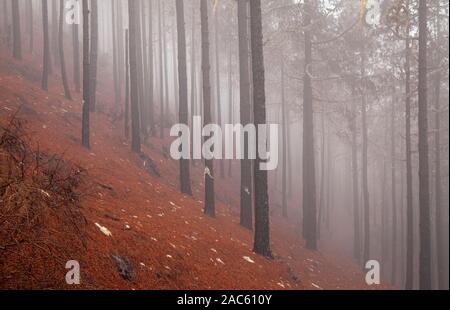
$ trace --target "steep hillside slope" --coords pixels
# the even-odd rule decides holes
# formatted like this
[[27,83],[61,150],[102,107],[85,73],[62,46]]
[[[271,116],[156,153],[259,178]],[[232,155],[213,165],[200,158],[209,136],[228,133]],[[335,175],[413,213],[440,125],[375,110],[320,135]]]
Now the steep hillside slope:
[[[202,169],[195,168],[193,174],[194,198],[181,195],[177,189],[178,164],[167,158],[162,146],[168,146],[169,141],[149,140],[141,156],[132,153],[128,142],[123,136],[122,123],[114,120],[102,111],[92,115],[92,150],[80,147],[81,99],[78,93],[73,101],[65,100],[58,85],[55,81],[49,94],[39,89],[39,69],[15,63],[2,55],[0,59],[0,124],[6,126],[12,115],[18,111],[16,117],[25,121],[24,126],[33,148],[49,154],[58,154],[67,162],[80,167],[86,171],[80,191],[80,202],[77,206],[86,220],[78,230],[64,231],[64,225],[45,225],[41,230],[41,240],[48,239],[52,242],[36,243],[26,242],[6,247],[0,243],[0,288],[81,289],[359,289],[365,289],[364,276],[357,266],[344,259],[329,258],[318,252],[304,250],[302,239],[297,233],[295,226],[274,215],[272,219],[272,245],[275,259],[269,260],[252,253],[252,233],[240,227],[237,202],[230,198],[237,190],[236,181],[217,180],[218,210],[216,219],[205,217],[202,211]],[[81,286],[73,287],[65,284],[66,260],[78,260],[81,266]],[[112,101],[109,94],[99,93],[100,106]],[[105,235],[98,227],[104,227],[110,232],[110,236]],[[150,162],[156,167],[160,177],[149,167]]]

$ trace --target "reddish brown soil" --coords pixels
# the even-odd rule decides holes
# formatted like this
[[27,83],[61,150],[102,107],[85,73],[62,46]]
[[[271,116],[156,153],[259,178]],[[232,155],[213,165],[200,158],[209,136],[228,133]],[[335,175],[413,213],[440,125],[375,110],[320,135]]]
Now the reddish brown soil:
[[[300,289],[368,289],[364,282],[364,276],[358,267],[349,260],[306,250],[296,227],[276,215],[272,216],[271,241],[274,259],[260,257],[252,252],[252,233],[239,226],[238,199],[238,193],[238,179],[217,179],[217,219],[207,218],[202,211],[202,169],[195,168],[192,175],[194,198],[184,196],[177,191],[178,163],[165,158],[161,152],[162,144],[168,146],[170,141],[150,140],[144,151],[156,164],[161,173],[161,178],[152,176],[144,169],[142,159],[131,152],[129,143],[123,136],[122,123],[113,124],[106,114],[100,112],[92,115],[91,139],[92,149],[88,150],[80,146],[81,99],[78,93],[73,101],[64,100],[59,82],[53,77],[50,92],[43,92],[39,86],[39,68],[25,67],[4,55],[0,59],[0,120],[2,124],[22,105],[18,117],[27,120],[26,128],[35,146],[50,153],[63,154],[65,159],[86,169],[88,174],[80,207],[87,221],[83,238],[85,248],[57,224],[43,234],[59,242],[60,256],[56,258],[54,252],[29,244],[15,255],[14,248],[0,249],[0,288],[69,289]],[[81,265],[82,284],[78,288],[65,285],[65,260],[78,260]],[[127,281],[120,276],[111,255],[117,255],[129,259],[134,269],[134,279]],[[99,98],[100,106],[110,102],[111,95],[100,91]],[[107,227],[112,233],[112,237],[104,236],[94,223]],[[243,258],[250,257],[253,264]],[[237,176],[237,165],[233,171]],[[124,229],[127,224],[132,229]]]

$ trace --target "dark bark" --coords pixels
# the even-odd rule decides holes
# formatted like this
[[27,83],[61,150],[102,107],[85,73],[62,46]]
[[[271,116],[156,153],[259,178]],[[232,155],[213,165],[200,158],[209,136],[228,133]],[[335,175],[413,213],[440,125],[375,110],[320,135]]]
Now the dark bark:
[[52,34],[52,38],[51,42],[52,46],[51,45],[52,52],[54,56],[53,60],[55,65],[59,65],[59,60],[57,56],[55,55],[59,55],[58,34],[58,0],[51,0],[52,4],[52,29],[51,27]]
[[22,52],[21,31],[21,23],[20,18],[19,1],[17,0],[11,0],[12,15],[13,37],[13,55],[15,59],[21,60],[22,58]]
[[[176,0],[177,31],[178,43],[178,73],[179,95],[180,102],[179,103],[179,122],[188,126],[188,104],[187,100],[188,92],[187,87],[186,42],[185,28],[184,7],[184,0]],[[189,160],[185,159],[180,159],[180,186],[181,192],[188,195],[192,195],[192,192],[190,182],[190,173]],[[173,42],[173,43],[175,47],[175,42]]]
[[[216,8],[214,14],[214,31],[215,53],[215,65],[216,99],[217,117],[217,121],[220,126],[222,126],[222,115],[221,94],[221,84],[220,69],[219,52],[220,46],[218,32],[219,34],[219,27],[218,8]],[[219,160],[220,174],[221,178],[225,178],[225,173],[224,162],[223,160]]]
[[284,58],[282,54],[281,61],[281,106],[282,122],[281,120],[282,126],[282,216],[286,219],[288,215],[287,208],[287,128],[286,117],[285,82],[285,71]]
[[412,147],[411,142],[411,73],[410,60],[410,42],[409,38],[406,42],[405,69],[406,76],[405,77],[405,92],[406,96],[405,101],[405,140],[406,146],[405,150],[406,154],[406,205],[407,211],[406,220],[407,224],[406,241],[406,269],[405,290],[413,290],[414,276],[414,231],[413,208],[412,161],[412,155],[411,151]]
[[419,285],[420,289],[425,290],[431,289],[431,232],[430,209],[430,196],[429,173],[428,121],[427,82],[427,30],[427,16],[428,12],[426,0],[419,0],[419,60],[418,105],[418,126],[419,148],[419,230],[420,240],[419,263]]
[[[266,106],[265,83],[264,55],[263,50],[262,16],[261,9],[261,0],[252,0],[250,3],[251,29],[251,43],[253,76],[252,77],[254,89],[253,96],[253,109],[254,123],[256,126],[266,124]],[[267,171],[259,169],[262,161],[258,153],[254,165],[255,215],[255,224],[254,249],[255,253],[268,257],[272,257],[270,246],[269,209],[268,184]],[[258,138],[258,126],[256,135]]]
[[48,2],[47,0],[43,0],[42,3],[42,10],[43,32],[43,72],[42,76],[41,87],[42,89],[47,91],[48,89],[48,81],[50,61],[50,47],[49,38],[48,15]]
[[[200,6],[201,26],[202,57],[203,85],[202,84],[203,91],[203,100],[204,118],[203,116],[204,126],[212,122],[211,111],[211,103],[210,66],[210,56],[209,58],[210,47],[208,17],[208,0],[201,0]],[[215,217],[215,201],[213,160],[205,159],[205,171],[204,175],[205,181],[205,200],[204,213],[209,216]],[[205,137],[206,142],[210,137]]]
[[79,48],[80,50],[79,43],[79,28],[78,24],[74,23],[72,26],[72,34],[73,56],[73,77],[75,85],[75,89],[78,94],[81,90],[81,83],[80,78],[81,80],[80,67],[80,61]]
[[164,93],[164,88],[163,65],[163,54],[162,23],[162,17],[161,19],[163,13],[161,9],[161,0],[158,0],[158,31],[159,65],[159,84],[160,88],[159,92],[160,114],[160,138],[163,139],[164,137],[165,120]]
[[[237,11],[238,9],[238,18],[239,54],[239,71],[240,105],[240,119],[242,126],[248,125],[251,121],[250,87],[249,66],[249,45],[248,22],[248,1],[238,1]],[[240,224],[244,227],[251,230],[253,227],[252,200],[252,161],[248,157],[248,137],[244,136],[244,154],[246,154],[244,159],[240,161],[240,175],[241,179],[240,188]]]
[[129,132],[130,128],[129,124],[130,114],[130,94],[129,67],[129,36],[128,29],[126,29],[125,32],[125,47],[126,45],[125,52],[125,98],[124,129],[125,136],[128,140],[129,136]]
[[129,28],[129,50],[130,82],[130,89],[131,111],[132,133],[132,150],[137,153],[140,153],[141,149],[140,129],[139,116],[139,98],[138,89],[139,79],[137,67],[138,66],[137,61],[136,40],[140,38],[137,35],[138,20],[137,1],[135,0],[128,0],[129,20],[130,21]]
[[29,33],[29,52],[32,53],[33,53],[34,45],[34,18],[33,5],[33,1],[30,0],[28,3],[29,3],[29,8],[28,6],[29,12],[29,19],[28,23],[29,27],[28,29]]
[[310,1],[306,0],[304,6],[304,25],[305,29],[304,33],[305,51],[304,81],[303,90],[303,231],[306,242],[306,247],[311,250],[317,250],[317,230],[316,199],[316,185],[314,147],[314,133],[312,85],[311,72],[312,74],[312,36],[310,27],[312,16]]
[[91,30],[90,28],[91,34],[90,59],[90,109],[91,113],[96,111],[97,76],[98,49],[98,0],[91,0]]
[[88,0],[83,0],[82,5],[83,3],[83,96],[82,119],[82,145],[86,148],[90,148],[90,84],[89,75],[90,63],[90,37],[89,33],[90,23],[90,12],[89,7]]
[[59,44],[59,52],[60,60],[61,74],[63,85],[65,95],[65,99],[72,100],[67,75],[65,62],[64,47],[64,0],[60,0],[59,32],[59,38],[58,36]]
[[[396,194],[397,196],[396,187],[396,151],[395,118],[395,99],[393,94],[392,102],[391,113],[391,121],[390,125],[391,137],[391,194],[392,220],[392,226],[391,253],[392,257],[391,258],[392,267],[391,274],[391,284],[394,285],[396,284],[397,266],[397,250],[398,246],[397,239],[397,211]],[[391,90],[394,94],[395,89]]]
[[148,65],[148,73],[149,71],[148,84],[148,127],[149,125],[151,135],[154,135],[156,132],[154,117],[154,67],[153,36],[153,1],[149,1],[149,14],[148,21],[149,27],[148,29],[149,33],[148,60],[149,58]]
[[359,263],[361,259],[361,239],[360,224],[359,220],[360,216],[359,195],[359,188],[358,165],[358,152],[357,145],[358,147],[357,136],[357,116],[356,103],[352,103],[352,110],[351,123],[350,125],[351,129],[352,141],[351,145],[352,149],[352,187],[353,209],[353,257],[355,261]]

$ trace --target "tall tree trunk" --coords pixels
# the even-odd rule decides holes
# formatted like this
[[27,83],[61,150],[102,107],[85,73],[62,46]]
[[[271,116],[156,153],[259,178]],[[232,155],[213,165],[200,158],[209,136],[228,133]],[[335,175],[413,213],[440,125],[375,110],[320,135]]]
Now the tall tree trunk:
[[142,42],[143,76],[143,95],[141,117],[141,126],[142,126],[141,130],[144,135],[144,139],[148,139],[148,113],[149,91],[149,86],[148,88],[149,80],[149,70],[148,66],[149,58],[148,60],[147,39],[146,11],[146,1],[141,1],[141,22],[142,38]]
[[28,28],[29,34],[29,52],[32,53],[33,53],[34,43],[34,18],[33,5],[33,1],[31,0],[29,2],[29,30]]
[[129,20],[130,21],[129,28],[129,47],[130,85],[131,112],[132,130],[132,150],[137,153],[140,153],[141,149],[140,133],[139,114],[139,98],[138,89],[139,79],[137,67],[138,66],[137,61],[136,40],[139,39],[137,29],[138,25],[138,21],[137,0],[128,0]]
[[153,1],[151,0],[148,2],[149,8],[148,15],[149,13],[148,22],[149,41],[148,52],[148,74],[149,72],[148,81],[148,109],[147,113],[148,125],[150,129],[150,134],[153,135],[157,132],[156,131],[154,117],[154,63],[153,40]]
[[96,109],[96,103],[97,81],[97,73],[98,51],[98,0],[91,0],[91,35],[90,58],[90,111],[95,113]]
[[420,242],[419,265],[419,283],[420,289],[425,290],[431,289],[431,235],[430,204],[429,166],[428,141],[428,122],[427,83],[427,18],[427,0],[419,0],[419,75],[418,90],[419,94],[418,103],[418,120],[419,152],[419,204],[420,208],[419,217]]
[[[119,84],[118,69],[117,41],[116,15],[116,6],[117,4],[115,0],[113,0],[112,2],[111,0],[112,28],[112,43],[113,65],[113,75],[115,100],[114,103],[114,109],[115,113],[118,113],[118,107],[120,100],[119,88],[120,88]],[[140,0],[135,0],[138,1]]]
[[[186,41],[185,29],[184,6],[184,0],[176,0],[177,31],[178,43],[178,73],[179,95],[180,100],[179,107],[179,122],[188,126],[188,104],[187,99],[188,93],[187,86]],[[190,180],[189,160],[185,159],[180,159],[180,182],[181,192],[188,195],[192,195]],[[175,50],[175,42],[173,42],[174,48]]]
[[19,1],[17,0],[11,0],[12,14],[13,36],[13,55],[15,59],[21,60],[22,59],[22,55],[21,28],[20,14],[19,5]]
[[125,86],[125,103],[124,124],[124,130],[125,136],[128,140],[129,135],[130,125],[129,127],[130,112],[130,82],[129,77],[130,79],[129,72],[129,33],[127,28],[125,31]]
[[[179,111],[179,100],[180,102],[179,95],[179,84],[177,76],[178,65],[177,58],[176,29],[175,31],[176,27],[174,22],[171,30],[172,38],[172,66],[173,70],[174,86],[174,93],[175,107],[175,111]],[[186,36],[185,38],[185,45],[186,43]],[[187,77],[187,72],[186,74],[186,79]],[[184,13],[184,9],[183,7],[183,11]],[[186,92],[186,96],[188,95]],[[187,119],[189,118],[187,115]],[[187,85],[186,88],[187,90]]]
[[59,55],[59,51],[57,50],[59,49],[58,42],[58,0],[51,0],[52,2],[52,52],[55,56],[53,59],[55,66],[59,65],[59,61],[57,56],[55,55]]
[[352,143],[352,183],[353,217],[353,257],[355,261],[359,263],[361,259],[361,239],[360,224],[359,220],[360,216],[359,195],[359,185],[358,168],[357,129],[357,115],[356,102],[353,102],[352,107],[351,125]]
[[[262,125],[266,124],[266,106],[265,83],[264,55],[263,50],[262,16],[261,9],[261,0],[252,0],[250,3],[251,29],[251,42],[253,77],[254,92],[253,95],[253,107],[254,123],[257,127],[255,136],[259,137],[259,132],[258,125]],[[255,217],[254,252],[267,257],[272,257],[270,248],[269,205],[267,171],[259,169],[262,161],[258,153],[254,162]],[[267,141],[260,141],[260,143],[267,143]]]
[[319,206],[317,222],[317,235],[320,240],[321,228],[321,224],[323,219],[323,215],[325,188],[325,150],[326,144],[325,121],[325,107],[322,107],[321,120],[321,140],[322,138],[321,145],[321,164],[320,189]]
[[[249,52],[248,16],[248,1],[238,1],[237,10],[238,17],[239,57],[239,75],[240,103],[240,121],[243,127],[251,123],[250,83]],[[252,162],[248,157],[248,152],[249,148],[248,143],[248,137],[244,136],[244,159],[240,161],[240,219],[240,224],[244,227],[251,230],[253,226],[252,201],[252,194],[253,190],[252,185]]]
[[406,75],[405,78],[405,122],[406,162],[406,187],[407,191],[406,195],[407,207],[407,213],[406,252],[406,269],[405,290],[412,290],[414,281],[414,228],[413,205],[412,164],[411,141],[411,79],[410,56],[410,41],[408,38],[406,41],[405,70]]
[[396,155],[395,122],[395,98],[394,91],[395,93],[395,88],[393,89],[390,118],[391,120],[390,126],[391,134],[391,191],[392,221],[392,247],[391,252],[392,256],[391,260],[392,264],[391,277],[391,284],[395,287],[397,276],[397,265],[396,267],[397,259],[397,250],[398,246],[397,239],[397,209],[396,198],[397,194],[396,189]]
[[[230,124],[234,124],[234,107],[233,80],[232,82],[233,76],[232,55],[232,48],[231,39],[229,43],[230,48],[229,48],[228,79],[228,86],[229,108],[229,112],[228,110],[229,118],[229,122]],[[228,172],[228,177],[231,178],[232,176],[232,165],[233,161],[229,159]]]
[[166,112],[167,118],[170,121],[169,95],[169,87],[168,76],[169,72],[168,67],[168,52],[167,45],[166,20],[166,16],[165,1],[163,1],[162,4],[162,25],[163,33],[162,31],[163,53],[163,61],[164,75],[163,73],[164,79],[164,104]]
[[74,23],[72,26],[72,34],[73,56],[73,77],[75,85],[75,89],[78,94],[81,90],[81,83],[80,79],[81,77],[80,70],[80,66],[79,45],[79,28],[78,24]]
[[[361,94],[362,98],[361,102],[362,116],[362,189],[363,193],[364,213],[364,237],[363,260],[364,265],[370,259],[370,205],[368,183],[368,136],[367,113],[367,104],[366,100],[364,86]],[[365,53],[364,48],[362,48],[361,55],[361,76],[364,80],[365,72]]]
[[[192,10],[191,39],[191,54],[190,58],[191,82],[190,103],[190,107],[191,113],[190,112],[191,122],[196,113],[196,87],[197,89],[196,80],[196,62],[195,39],[196,39],[195,35],[196,27],[195,28],[196,23],[195,18],[196,18],[195,9],[195,1],[192,1]],[[192,161],[193,165],[195,162],[193,159]]]
[[[212,122],[211,111],[211,96],[210,73],[210,59],[209,55],[210,49],[209,31],[208,18],[208,0],[201,0],[200,5],[201,27],[202,57],[203,85],[202,84],[203,90],[204,126]],[[213,160],[205,159],[205,170],[204,174],[205,182],[205,204],[204,213],[212,217],[215,217],[215,203],[214,180],[214,168]],[[205,137],[206,142],[210,137]]]
[[[215,59],[216,91],[216,101],[218,124],[222,127],[222,115],[221,94],[221,86],[220,69],[219,52],[220,46],[218,32],[219,34],[219,28],[218,7],[216,7],[214,14],[214,31],[215,53]],[[220,170],[220,174],[221,178],[225,177],[224,161],[219,159]]]
[[159,96],[160,106],[160,138],[163,139],[164,137],[165,120],[164,97],[164,88],[163,65],[163,52],[162,19],[162,15],[163,13],[161,7],[161,0],[158,0],[158,32],[159,64],[159,80],[160,92]]
[[64,27],[63,29],[64,23],[64,0],[60,0],[59,32],[59,53],[60,59],[61,75],[63,83],[65,98],[69,100],[73,100],[72,99],[68,82],[65,62],[64,49]]
[[86,148],[90,148],[90,82],[89,78],[90,72],[90,39],[89,34],[90,18],[89,13],[90,15],[88,0],[83,0],[83,96],[82,119],[82,145]]
[[313,102],[312,93],[312,82],[311,78],[312,70],[312,36],[310,27],[312,16],[311,4],[309,0],[305,0],[304,7],[304,22],[305,52],[304,80],[303,91],[303,231],[306,242],[306,247],[311,250],[317,250],[317,227],[316,204],[316,186],[314,148]]
[[281,103],[282,125],[282,216],[286,219],[288,215],[287,210],[287,134],[286,113],[285,90],[285,72],[284,57],[282,54],[281,59]]
[[446,246],[444,242],[444,238],[445,234],[444,229],[445,226],[442,200],[441,165],[441,130],[440,119],[442,111],[440,105],[441,95],[440,97],[441,89],[441,80],[442,76],[441,71],[437,71],[434,81],[435,105],[434,103],[435,115],[435,132],[434,136],[435,152],[434,164],[435,166],[435,204],[436,214],[435,216],[436,220],[435,227],[437,250],[438,289],[444,289],[448,288],[447,277],[448,279],[448,272],[446,272],[446,261],[445,252]]
[[43,32],[43,71],[41,84],[41,88],[44,90],[48,91],[48,81],[50,61],[50,48],[49,37],[48,14],[48,2],[47,0],[43,0],[42,3],[42,10]]

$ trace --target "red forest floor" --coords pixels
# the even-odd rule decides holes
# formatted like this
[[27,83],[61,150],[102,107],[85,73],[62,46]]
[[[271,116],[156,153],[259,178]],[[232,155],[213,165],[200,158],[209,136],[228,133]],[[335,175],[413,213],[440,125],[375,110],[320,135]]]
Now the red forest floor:
[[[81,102],[79,93],[73,101],[64,100],[61,86],[56,77],[52,79],[50,93],[40,90],[40,69],[14,61],[3,54],[0,58],[0,123],[4,125],[10,116],[21,107],[18,118],[26,120],[26,129],[35,147],[50,153],[63,154],[65,159],[87,170],[89,182],[81,201],[81,210],[87,221],[80,236],[84,245],[72,241],[72,235],[59,226],[52,226],[42,233],[58,243],[60,252],[57,259],[43,247],[24,246],[20,251],[13,248],[0,249],[0,288],[77,289],[367,289],[361,269],[348,259],[306,250],[295,226],[274,214],[271,219],[271,245],[275,259],[267,259],[252,253],[252,233],[239,225],[238,201],[234,197],[238,197],[238,179],[217,179],[217,219],[209,218],[203,215],[202,169],[193,168],[192,177],[194,197],[183,196],[177,189],[178,163],[163,156],[162,144],[169,146],[169,142],[153,139],[142,149],[156,164],[161,174],[160,179],[146,172],[142,159],[131,152],[129,143],[124,137],[121,123],[114,124],[106,114],[100,112],[91,115],[91,151],[80,146]],[[78,260],[81,266],[81,286],[73,287],[65,284],[66,260]],[[133,267],[134,279],[126,280],[118,273],[112,254],[128,259]],[[110,102],[111,94],[103,91],[106,87],[100,86],[99,106]],[[104,235],[94,223],[100,224],[110,230],[111,236]]]

